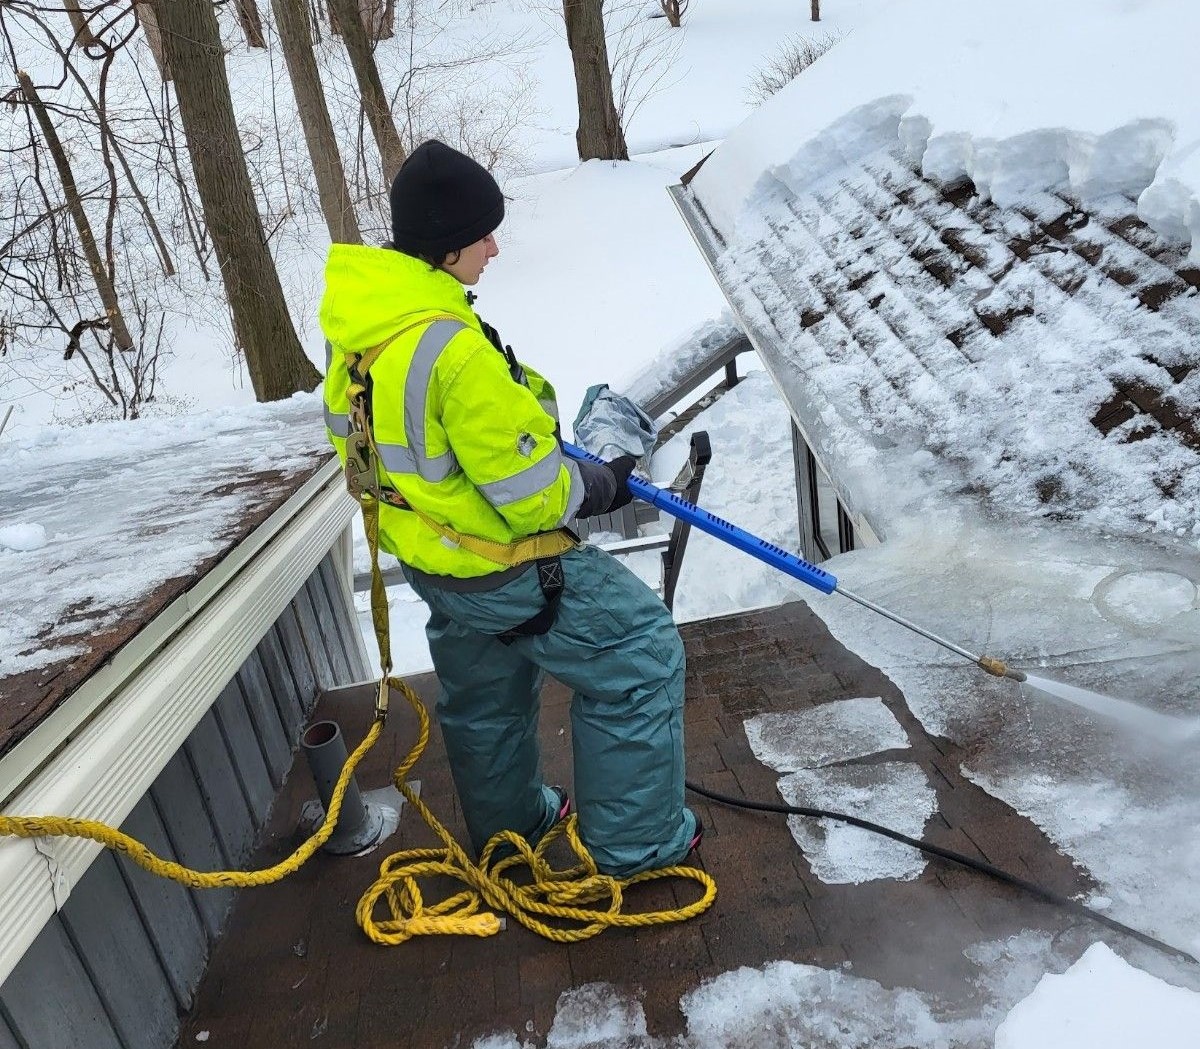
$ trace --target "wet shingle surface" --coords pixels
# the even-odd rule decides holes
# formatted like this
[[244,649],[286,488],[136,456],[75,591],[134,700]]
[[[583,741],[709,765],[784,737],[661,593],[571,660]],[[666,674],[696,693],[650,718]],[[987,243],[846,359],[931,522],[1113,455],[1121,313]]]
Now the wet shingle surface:
[[[382,855],[341,859],[320,855],[282,885],[243,892],[180,1038],[180,1045],[242,1046],[416,1049],[471,1045],[484,1034],[509,1030],[526,1042],[543,1045],[562,991],[599,980],[641,998],[650,1035],[669,1036],[685,1030],[679,996],[721,972],[781,959],[847,970],[890,987],[911,987],[937,995],[947,1008],[973,1008],[978,971],[963,949],[1029,928],[1061,933],[1077,920],[972,872],[933,860],[916,880],[834,885],[817,881],[781,817],[722,807],[692,798],[707,828],[700,859],[719,884],[719,897],[710,912],[686,924],[639,931],[612,931],[569,947],[544,941],[510,921],[507,930],[489,939],[427,938],[389,949],[370,944],[356,926],[353,913],[358,897],[373,880]],[[797,711],[851,697],[880,696],[908,735],[909,749],[900,753],[921,768],[937,797],[937,811],[925,828],[925,840],[983,858],[1065,894],[1087,890],[1087,880],[1034,826],[960,776],[961,750],[925,734],[890,681],[839,645],[803,602],[691,625],[683,629],[688,650],[687,752],[689,777],[718,792],[776,801],[778,774],[755,759],[742,728],[745,718],[767,711]],[[548,782],[570,783],[569,693],[553,682],[544,692],[541,731]],[[272,863],[289,851],[300,804],[314,792],[306,768],[298,763],[278,799],[258,863]],[[423,796],[460,838],[463,830],[437,729],[417,770]],[[399,709],[359,774],[363,789],[380,786],[410,746],[413,718]],[[316,714],[338,720],[351,744],[368,728],[372,699],[367,693],[325,697]],[[690,884],[645,886],[631,894],[634,907],[670,907],[694,892]],[[390,850],[426,844],[431,837],[407,810]],[[436,681],[427,676],[412,681],[429,705],[436,697]],[[895,748],[856,763],[896,760]]]

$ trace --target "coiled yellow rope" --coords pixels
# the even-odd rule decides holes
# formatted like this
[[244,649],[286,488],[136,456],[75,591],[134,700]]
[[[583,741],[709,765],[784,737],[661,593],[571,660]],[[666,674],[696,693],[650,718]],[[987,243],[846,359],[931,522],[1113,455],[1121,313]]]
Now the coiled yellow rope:
[[[534,848],[511,830],[493,836],[478,863],[473,862],[405,781],[429,739],[429,717],[419,697],[404,681],[387,677],[387,686],[405,696],[419,719],[418,739],[403,762],[393,772],[394,783],[443,843],[443,848],[405,850],[388,857],[381,866],[379,877],[358,902],[356,921],[371,940],[384,945],[398,944],[418,935],[449,934],[488,936],[503,928],[499,918],[484,906],[507,913],[545,938],[564,943],[586,939],[611,926],[645,926],[685,920],[704,912],[715,900],[716,884],[706,871],[678,865],[620,880],[601,874],[578,836],[575,814],[557,824]],[[328,813],[320,828],[290,856],[274,866],[260,870],[200,872],[158,856],[141,843],[117,829],[96,821],[56,816],[0,816],[0,835],[26,838],[58,836],[86,838],[121,853],[153,874],[199,889],[261,886],[277,882],[300,868],[327,840],[335,829],[347,787],[359,763],[379,738],[384,722],[380,716],[345,763],[331,797]],[[685,877],[699,882],[705,890],[698,901],[673,910],[639,913],[622,913],[623,891],[632,884],[666,877]],[[466,889],[438,903],[426,905],[416,879],[437,874],[463,881]],[[569,869],[555,870],[544,857],[549,846],[564,835],[580,862]],[[532,881],[516,883],[508,874],[522,865],[530,869]],[[378,922],[373,915],[381,898],[386,901],[392,917]],[[514,850],[498,860],[493,857],[506,846]],[[544,918],[567,924],[550,925]]]
[[[379,877],[358,902],[356,921],[371,940],[384,944],[398,944],[417,935],[443,933],[482,936],[495,934],[502,926],[496,914],[482,909],[486,906],[510,915],[537,934],[558,942],[577,942],[613,926],[638,927],[688,920],[709,909],[716,896],[716,882],[702,869],[676,865],[620,879],[599,873],[590,853],[579,838],[575,813],[555,825],[534,847],[513,831],[502,831],[493,836],[475,864],[403,779],[428,739],[429,719],[422,702],[404,682],[388,679],[409,701],[421,722],[418,742],[393,777],[394,783],[442,841],[442,848],[408,850],[391,855],[381,865]],[[697,901],[669,911],[623,913],[623,890],[634,884],[667,877],[681,877],[699,882],[704,891]],[[464,882],[466,889],[441,902],[426,907],[417,879],[438,874]],[[545,857],[553,843],[564,836],[579,863],[557,871]],[[387,903],[392,918],[378,922],[373,915],[381,898]],[[517,881],[508,875],[521,868],[529,868],[530,880]]]

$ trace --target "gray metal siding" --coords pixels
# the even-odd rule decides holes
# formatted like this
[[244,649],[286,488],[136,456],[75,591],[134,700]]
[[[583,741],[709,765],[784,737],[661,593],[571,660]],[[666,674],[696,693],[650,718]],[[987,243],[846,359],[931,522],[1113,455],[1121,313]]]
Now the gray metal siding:
[[[102,854],[76,886],[62,912],[47,925],[0,990],[0,1049],[165,1049],[176,1040],[179,1012],[188,1010],[211,948],[228,914],[234,895],[230,890],[192,890],[158,878],[111,854]],[[370,677],[352,631],[357,631],[348,597],[341,593],[331,553],[276,622],[127,819],[123,829],[163,856],[202,870],[244,866],[290,764],[294,749],[320,688]]]
[[124,1049],[101,1000],[59,916],[55,916],[37,937],[0,991],[0,999],[17,1035],[28,1049]]
[[4,1014],[0,1011],[0,1049],[26,1049],[17,1040],[15,1035]]
[[88,905],[66,907],[61,916],[74,947],[101,999],[105,1002],[114,1027],[122,1042],[131,1049],[157,1049],[175,1036],[176,998],[159,962],[155,948],[118,867],[118,861],[110,852],[103,852],[90,869],[86,880]]

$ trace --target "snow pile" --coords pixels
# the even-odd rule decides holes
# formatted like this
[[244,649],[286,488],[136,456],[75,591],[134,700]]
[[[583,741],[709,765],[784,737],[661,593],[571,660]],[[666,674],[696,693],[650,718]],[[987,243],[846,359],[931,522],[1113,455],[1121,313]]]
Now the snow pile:
[[702,366],[704,362],[725,345],[743,334],[727,307],[716,317],[702,323],[683,336],[664,345],[657,354],[621,384],[620,391],[638,404],[644,406],[673,387],[692,370]]
[[1041,1049],[1050,1045],[1058,1049],[1128,1049],[1134,1045],[1162,1049],[1194,1049],[1200,1039],[1200,993],[1173,986],[1129,965],[1102,943],[1094,944],[1064,975],[1046,975],[1029,997],[1017,1005],[996,1031],[995,1049]]
[[318,396],[304,393],[284,402],[211,411],[184,418],[94,424],[85,428],[45,428],[0,442],[0,460],[4,465],[0,500],[0,677],[34,669],[79,653],[88,636],[115,624],[122,613],[168,580],[189,574],[228,546],[227,536],[244,514],[262,504],[265,491],[330,456]]
[[41,524],[15,523],[0,527],[0,550],[19,552],[27,552],[36,550],[45,546],[47,541],[45,529]]
[[780,181],[797,192],[867,151],[900,143],[929,175],[948,181],[968,176],[982,192],[1004,206],[1031,191],[1058,188],[1086,198],[1115,193],[1138,198],[1139,216],[1166,237],[1192,243],[1193,258],[1200,261],[1200,114],[1180,72],[1194,66],[1195,41],[1200,38],[1200,7],[1164,0],[1016,0],[1002,7],[958,0],[932,0],[918,8],[894,0],[874,19],[862,25],[837,47],[836,60],[820,60],[728,137],[692,183],[714,222],[728,234],[736,230],[740,212],[764,182]]

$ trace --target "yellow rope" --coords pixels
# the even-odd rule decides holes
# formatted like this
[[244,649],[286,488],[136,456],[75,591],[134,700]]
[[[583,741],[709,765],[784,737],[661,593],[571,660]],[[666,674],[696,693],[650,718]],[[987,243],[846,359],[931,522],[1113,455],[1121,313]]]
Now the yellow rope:
[[[429,733],[429,719],[422,702],[405,683],[389,679],[406,696],[417,715],[421,728],[416,746],[393,776],[394,783],[439,838],[443,847],[397,852],[383,861],[378,879],[361,898],[356,909],[357,922],[371,940],[388,946],[425,934],[494,935],[502,926],[494,911],[504,912],[545,938],[559,942],[581,941],[613,926],[640,927],[686,920],[708,910],[715,898],[717,886],[709,874],[697,868],[674,866],[619,879],[599,873],[589,851],[579,838],[576,814],[556,824],[534,847],[513,831],[500,831],[486,844],[478,863],[474,863],[403,778],[424,747]],[[623,913],[623,891],[633,884],[668,877],[683,877],[699,882],[704,891],[697,901],[668,911]],[[426,906],[417,879],[439,875],[462,881],[466,889],[436,904]],[[556,871],[545,855],[558,838],[565,837],[579,862],[574,866]],[[392,915],[389,920],[376,920],[374,915],[381,898]],[[509,873],[524,867],[530,871],[530,880],[515,881]],[[545,919],[556,919],[560,924],[550,925]]]
[[[405,781],[429,739],[429,717],[420,699],[406,682],[388,677],[387,686],[406,696],[419,720],[418,740],[393,775],[394,783],[443,843],[443,847],[396,852],[382,863],[378,880],[365,892],[356,909],[357,922],[371,940],[388,945],[401,943],[415,936],[435,934],[493,935],[503,927],[498,917],[484,906],[505,912],[544,937],[559,942],[574,942],[592,936],[611,926],[646,926],[685,920],[704,912],[715,900],[716,884],[705,871],[679,865],[620,879],[600,874],[578,835],[576,815],[555,825],[534,849],[514,831],[500,831],[488,843],[478,863],[474,863]],[[255,871],[200,872],[162,858],[125,833],[97,821],[53,816],[0,816],[0,835],[25,838],[57,836],[87,838],[125,855],[149,872],[198,889],[262,886],[276,882],[300,868],[333,834],[349,780],[382,731],[383,719],[378,717],[342,769],[321,827],[288,858],[271,867]],[[632,884],[667,877],[684,877],[700,882],[704,890],[699,900],[671,911],[623,913],[623,891]],[[426,905],[416,879],[438,874],[462,881],[466,889],[436,904]],[[556,839],[565,837],[580,862],[574,867],[555,871],[544,855]],[[533,880],[522,884],[509,877],[509,871],[528,866]],[[391,919],[377,922],[373,913],[382,897],[391,911]],[[498,860],[494,858],[504,845],[514,851]],[[545,917],[569,925],[550,925]]]
[[90,839],[125,855],[150,872],[195,888],[251,887],[274,883],[297,870],[327,841],[334,831],[347,787],[356,767],[378,738],[384,723],[377,719],[363,740],[347,760],[335,786],[325,820],[315,833],[290,856],[272,867],[250,872],[230,871],[200,872],[158,856],[141,843],[117,829],[97,821],[57,816],[0,816],[0,835],[25,838],[61,836]]

